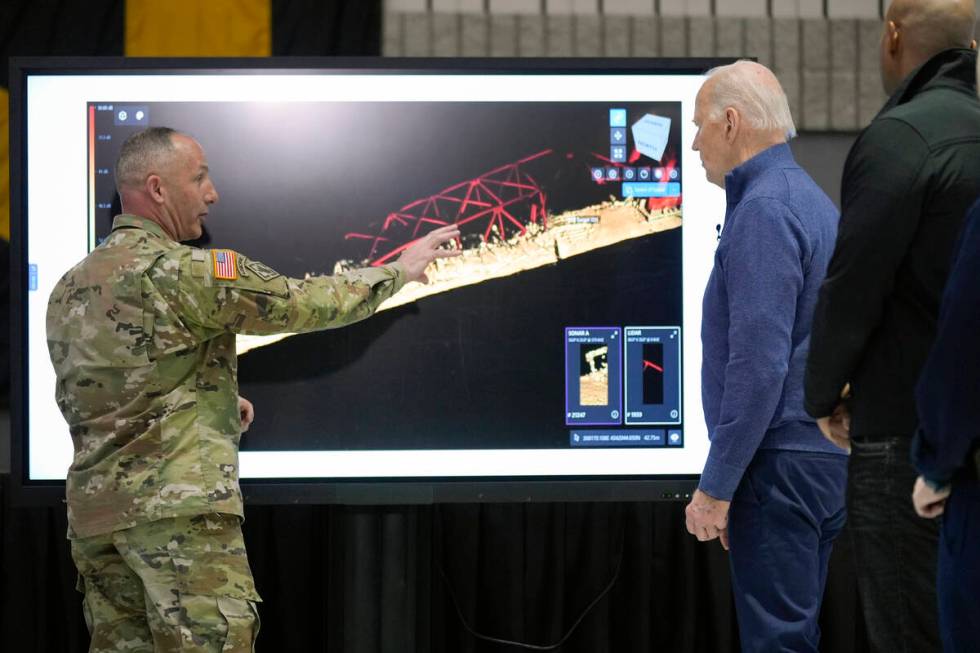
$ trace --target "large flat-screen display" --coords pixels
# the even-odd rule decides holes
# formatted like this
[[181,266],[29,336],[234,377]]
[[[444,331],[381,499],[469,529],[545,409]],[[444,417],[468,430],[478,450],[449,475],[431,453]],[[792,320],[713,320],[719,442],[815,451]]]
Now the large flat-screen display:
[[459,224],[461,256],[432,265],[428,284],[410,283],[363,323],[308,335],[238,336],[240,394],[254,402],[257,418],[243,439],[240,460],[245,493],[288,500],[462,500],[488,498],[598,498],[602,496],[673,497],[691,486],[705,459],[708,443],[700,401],[700,310],[724,206],[723,192],[708,183],[692,144],[694,99],[713,61],[372,60],[368,61],[77,61],[21,60],[15,69],[12,112],[15,315],[15,458],[26,487],[61,482],[72,459],[72,441],[54,399],[55,378],[46,347],[44,319],[48,294],[64,272],[105,239],[120,208],[113,178],[113,164],[126,137],[149,126],[169,126],[194,136],[204,147],[220,200],[211,209],[199,247],[236,250],[290,277],[317,276],[394,261],[413,240],[444,224]]

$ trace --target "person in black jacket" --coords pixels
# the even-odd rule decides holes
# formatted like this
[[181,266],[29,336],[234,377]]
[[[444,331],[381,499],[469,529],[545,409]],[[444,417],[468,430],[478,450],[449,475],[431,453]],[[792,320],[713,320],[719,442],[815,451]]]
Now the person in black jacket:
[[853,539],[861,604],[874,650],[927,652],[939,649],[935,587],[937,524],[917,517],[908,499],[917,475],[910,462],[910,442],[917,425],[913,389],[935,335],[940,297],[948,274],[952,249],[968,207],[980,193],[980,104],[976,96],[975,9],[972,0],[894,0],[887,13],[881,46],[882,79],[891,98],[854,144],[845,164],[842,182],[842,213],[836,245],[816,308],[805,380],[805,408],[831,440],[851,448],[848,488],[848,528]]
[[940,627],[944,649],[948,653],[975,651],[980,642],[980,483],[980,304],[980,201],[970,211],[954,264],[944,293],[936,342],[925,364],[916,389],[916,402],[921,425],[913,442],[913,458],[920,474],[913,491],[913,501],[919,516],[930,518],[945,514],[941,526],[937,582]]

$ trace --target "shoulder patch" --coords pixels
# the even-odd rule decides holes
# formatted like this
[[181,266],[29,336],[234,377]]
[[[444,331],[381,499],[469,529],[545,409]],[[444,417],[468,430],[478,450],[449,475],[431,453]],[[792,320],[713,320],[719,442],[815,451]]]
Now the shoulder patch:
[[247,258],[243,256],[237,256],[237,266],[239,274],[243,278],[248,278],[250,274],[247,268]]
[[257,261],[249,261],[245,267],[252,271],[264,281],[268,281],[274,278],[281,276],[278,272],[262,263]]
[[213,266],[214,278],[221,280],[237,280],[238,276],[238,272],[235,252],[228,250],[212,250],[211,255]]
[[191,255],[190,269],[192,277],[203,280],[206,285],[210,286],[211,276],[210,256],[207,251],[195,248],[189,248]]

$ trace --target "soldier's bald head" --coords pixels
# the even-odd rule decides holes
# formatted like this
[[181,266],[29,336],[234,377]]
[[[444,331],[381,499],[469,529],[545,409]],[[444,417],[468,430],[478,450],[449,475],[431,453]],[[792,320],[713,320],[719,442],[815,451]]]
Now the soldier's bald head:
[[975,48],[974,35],[976,16],[974,0],[893,0],[886,12],[881,47],[881,66],[882,80],[887,94],[893,93],[905,77],[932,57],[942,51],[953,48]]

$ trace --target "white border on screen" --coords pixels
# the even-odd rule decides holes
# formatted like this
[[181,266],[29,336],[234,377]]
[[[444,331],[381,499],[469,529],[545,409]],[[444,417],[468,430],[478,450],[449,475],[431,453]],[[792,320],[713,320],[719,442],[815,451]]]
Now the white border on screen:
[[692,152],[694,98],[704,79],[701,75],[568,75],[314,74],[185,74],[135,75],[115,73],[104,75],[38,75],[27,78],[28,263],[38,266],[38,289],[28,293],[28,368],[29,480],[64,480],[73,455],[68,429],[54,401],[55,379],[46,348],[44,319],[47,298],[60,276],[87,253],[87,143],[86,106],[88,102],[269,102],[317,102],[372,101],[615,102],[674,101],[682,102],[683,198],[684,446],[655,448],[470,450],[306,451],[244,451],[239,454],[243,479],[338,478],[516,477],[673,475],[700,474],[709,446],[700,399],[700,343],[701,301],[716,246],[715,225],[724,218],[724,192],[707,182],[696,153]]

